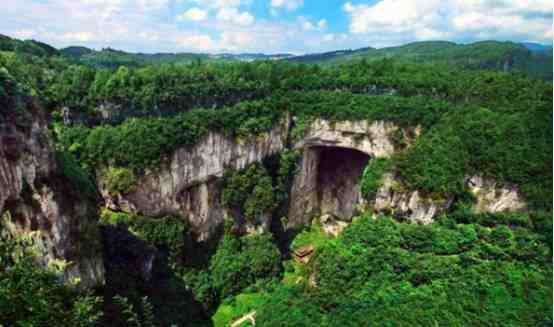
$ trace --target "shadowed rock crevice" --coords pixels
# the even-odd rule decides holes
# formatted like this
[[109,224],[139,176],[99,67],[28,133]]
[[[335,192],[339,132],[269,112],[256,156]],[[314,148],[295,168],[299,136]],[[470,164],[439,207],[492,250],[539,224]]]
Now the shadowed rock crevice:
[[294,187],[289,215],[292,219],[290,223],[294,226],[309,224],[314,217],[329,215],[340,220],[348,221],[358,212],[357,208],[361,200],[360,182],[363,171],[370,159],[368,154],[349,148],[325,146],[312,146],[304,149],[303,161]]
[[320,215],[331,215],[341,220],[349,221],[357,212],[357,206],[361,199],[360,184],[360,180],[364,169],[367,165],[370,158],[367,154],[352,149],[328,147],[323,147],[318,149],[319,153],[319,162],[317,176],[317,185]]

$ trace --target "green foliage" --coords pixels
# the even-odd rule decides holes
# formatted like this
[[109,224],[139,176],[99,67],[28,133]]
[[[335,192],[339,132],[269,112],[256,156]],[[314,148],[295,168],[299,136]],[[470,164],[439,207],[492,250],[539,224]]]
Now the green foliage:
[[381,158],[375,158],[377,159],[372,159],[364,170],[361,183],[361,190],[364,197],[368,200],[372,200],[374,199],[379,188],[382,184],[382,179],[384,174],[390,170],[391,166],[390,160]]
[[[97,193],[88,175],[100,167],[109,167],[104,178],[111,193],[129,192],[144,169],[160,167],[178,147],[194,145],[211,130],[229,137],[246,138],[269,131],[288,113],[294,118],[291,135],[297,141],[317,117],[334,122],[346,120],[388,121],[402,127],[423,127],[418,141],[390,160],[373,159],[364,173],[362,185],[363,196],[372,199],[384,173],[392,170],[401,177],[402,185],[437,197],[454,196],[457,200],[466,196],[465,178],[477,174],[518,185],[531,209],[528,214],[475,214],[470,211],[470,199],[457,203],[454,211],[430,226],[402,224],[388,218],[360,217],[336,239],[329,240],[316,225],[298,235],[291,248],[313,243],[317,253],[307,267],[288,262],[283,284],[275,284],[282,271],[281,256],[270,236],[235,237],[227,231],[205,269],[181,267],[187,229],[181,219],[169,217],[156,219],[104,212],[103,222],[126,225],[135,235],[168,253],[169,264],[162,284],[153,292],[151,286],[121,278],[126,292],[115,299],[130,325],[190,323],[183,312],[193,305],[185,300],[188,288],[209,311],[223,302],[213,321],[222,325],[252,309],[257,311],[257,324],[301,326],[416,325],[550,325],[552,309],[552,85],[517,74],[452,69],[452,65],[474,68],[498,69],[509,58],[516,68],[543,72],[544,58],[534,58],[512,43],[481,43],[464,46],[441,42],[413,44],[391,49],[367,49],[351,57],[374,55],[374,59],[338,66],[323,67],[275,62],[236,63],[192,62],[194,56],[134,55],[111,49],[100,51],[73,49],[64,52],[72,59],[58,58],[56,50],[36,41],[20,41],[0,37],[0,72],[0,127],[15,112],[17,128],[24,131],[35,106],[32,96],[59,122],[62,108],[67,108],[73,121],[87,125],[54,126],[59,172],[85,193]],[[7,242],[0,245],[0,319],[7,324],[71,326],[94,325],[100,318],[100,298],[81,295],[58,284],[54,274],[36,268],[30,259],[14,259]],[[285,204],[297,165],[298,153],[288,151],[242,170],[225,174],[222,203],[252,220]],[[403,64],[404,60],[435,63],[431,65]],[[148,300],[143,297],[148,291],[155,295]],[[404,135],[390,135],[396,142]],[[173,64],[150,65],[153,61]]]
[[291,150],[285,150],[279,154],[265,159],[263,163],[253,164],[241,171],[227,170],[222,181],[221,203],[225,206],[242,215],[250,221],[256,222],[260,216],[270,214],[287,200],[295,172],[296,173],[299,156],[298,152]]
[[552,319],[552,266],[549,240],[524,227],[513,227],[508,220],[492,228],[473,223],[453,224],[449,217],[442,217],[440,222],[428,226],[400,223],[385,217],[374,219],[369,216],[358,217],[337,239],[328,241],[318,248],[315,259],[308,267],[307,275],[313,275],[317,287],[286,283],[273,288],[253,309],[257,311],[256,323],[261,325],[310,326],[411,325],[495,325],[499,323],[510,325],[549,325]]
[[122,194],[129,193],[133,188],[137,182],[137,178],[132,170],[127,168],[121,168],[109,167],[104,174],[103,178],[106,188],[110,193],[115,194]]
[[139,315],[136,311],[133,305],[125,296],[115,295],[113,298],[114,303],[119,307],[122,314],[124,320],[128,326],[138,327],[142,327]]
[[[530,75],[550,80],[552,79],[552,53],[541,56],[533,53],[520,44],[509,42],[486,41],[467,44],[459,44],[442,41],[426,41],[422,42],[416,42],[400,46],[377,49],[373,48],[368,48],[351,51],[342,51],[297,57],[288,60],[295,62],[343,64],[361,61],[367,64],[390,57],[403,62],[423,62],[446,67],[459,67],[473,69],[487,69],[504,70],[504,69],[528,72]],[[550,58],[550,62],[546,62],[546,58]]]
[[68,153],[64,151],[56,151],[56,157],[58,168],[61,174],[66,177],[70,179],[72,183],[76,186],[78,191],[94,199],[97,197],[98,192],[95,184],[83,169],[79,165],[73,156]]
[[[112,315],[107,317],[105,321],[113,320],[113,324],[119,326],[126,326],[125,319],[136,317],[142,326],[152,326],[178,324],[176,325],[195,324],[201,325],[204,320],[198,306],[183,281],[181,277],[185,254],[185,245],[188,239],[188,229],[183,219],[175,217],[163,217],[157,218],[133,215],[120,212],[112,212],[108,210],[103,210],[101,216],[101,223],[114,225],[126,228],[137,237],[158,250],[153,263],[151,280],[146,281],[129,273],[126,267],[110,270],[106,276],[107,284],[104,290],[108,302],[113,296],[118,295],[127,299],[127,306],[118,305],[115,299],[115,307],[106,311]],[[128,306],[132,306],[131,311],[127,310]],[[125,309],[129,313],[124,313]]]
[[296,235],[290,247],[291,250],[307,245],[312,245],[317,250],[325,244],[330,240],[329,236],[324,232],[322,227],[318,224],[313,224],[308,228],[306,228]]
[[137,310],[128,298],[120,295],[115,295],[113,298],[113,302],[118,306],[121,313],[126,326],[139,327],[152,327],[157,326],[154,315],[154,309],[147,296],[141,298],[141,312]]
[[231,296],[263,279],[271,279],[279,276],[281,271],[280,262],[280,254],[277,248],[272,241],[272,237],[268,235],[248,236],[241,238],[237,238],[231,235],[225,235],[220,244],[216,253],[213,257],[210,264],[210,273],[212,281],[212,287],[216,290],[216,294],[221,299]]
[[226,327],[235,320],[242,317],[244,315],[249,313],[261,305],[265,299],[265,293],[242,293],[226,301],[218,307],[217,312],[213,315],[212,320],[215,327]]
[[[130,168],[138,172],[146,168],[158,166],[178,147],[194,144],[209,131],[219,131],[230,136],[244,137],[268,131],[279,121],[286,110],[295,117],[294,136],[299,137],[313,119],[318,117],[333,121],[348,120],[388,120],[402,127],[423,126],[423,133],[414,146],[408,149],[394,165],[408,186],[441,196],[463,192],[464,177],[477,173],[496,178],[500,182],[518,184],[533,208],[551,209],[551,158],[552,118],[551,109],[552,99],[548,84],[521,75],[492,72],[470,72],[384,61],[372,63],[361,63],[350,66],[318,68],[277,63],[271,64],[195,66],[178,74],[165,67],[149,67],[139,71],[123,67],[114,72],[97,71],[93,82],[85,69],[68,68],[61,85],[91,85],[87,88],[65,87],[77,95],[63,98],[89,99],[69,106],[74,108],[86,106],[90,112],[100,104],[113,104],[107,108],[115,115],[121,110],[128,110],[124,117],[172,114],[171,117],[130,119],[118,126],[100,126],[92,129],[79,126],[61,129],[58,138],[63,148],[73,153],[84,168],[106,165]],[[265,89],[269,83],[258,83],[260,89],[250,90],[255,81],[280,80],[278,89]],[[196,109],[189,111],[193,106],[208,106],[216,109]],[[258,188],[259,196],[268,194]],[[255,200],[252,209],[259,204]]]
[[395,164],[404,181],[412,188],[431,193],[450,194],[463,192],[464,178],[478,174],[493,177],[498,181],[520,185],[523,194],[534,209],[551,209],[552,187],[552,150],[551,141],[552,131],[551,124],[552,120],[551,103],[538,101],[531,107],[515,112],[502,112],[505,108],[486,109],[482,108],[466,108],[448,114],[427,133],[421,137],[411,149]]
[[262,289],[281,276],[282,269],[279,250],[273,242],[272,236],[267,234],[239,237],[232,235],[228,229],[218,245],[216,253],[211,257],[208,267],[204,270],[191,269],[182,276],[192,288],[196,298],[200,302],[213,307],[222,301],[235,295],[247,289],[253,291]]
[[113,212],[104,208],[101,215],[101,222],[106,224],[127,226],[132,233],[136,235],[141,239],[163,251],[167,251],[170,257],[170,262],[174,265],[183,255],[188,229],[186,224],[182,218],[168,216],[166,217],[157,218],[133,215],[120,212]]
[[227,108],[218,110],[198,109],[169,118],[149,119],[132,119],[119,126],[103,126],[91,129],[81,127],[61,129],[58,138],[64,148],[73,149],[77,147],[79,151],[74,151],[82,165],[86,167],[96,167],[102,164],[109,164],[116,167],[128,167],[139,171],[145,168],[159,165],[164,157],[168,156],[178,147],[195,143],[210,130],[217,130],[231,136],[241,136],[240,131],[244,123],[259,117],[258,123],[251,132],[258,133],[266,131],[272,127],[280,118],[280,113],[260,101],[240,104],[232,108]]
[[266,214],[276,207],[276,203],[275,192],[271,178],[265,168],[260,164],[255,164],[242,171],[235,171],[229,170],[224,174],[221,201],[223,205],[238,210],[249,219],[255,221],[260,216]]
[[81,294],[75,290],[63,285],[60,281],[58,272],[48,269],[38,267],[35,261],[33,246],[30,240],[17,240],[1,238],[0,243],[0,324],[8,326],[38,326],[42,325],[63,326],[90,326],[98,323],[102,315],[101,308],[102,302],[101,298],[85,293]]

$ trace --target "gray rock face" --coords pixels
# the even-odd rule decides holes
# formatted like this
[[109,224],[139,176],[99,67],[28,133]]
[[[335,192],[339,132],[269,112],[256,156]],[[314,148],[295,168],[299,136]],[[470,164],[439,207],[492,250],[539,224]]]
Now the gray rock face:
[[96,222],[97,216],[95,204],[81,196],[68,179],[60,174],[54,155],[53,147],[48,138],[45,119],[41,118],[41,113],[38,109],[28,120],[29,125],[25,127],[12,126],[0,131],[0,215],[5,228],[12,234],[16,236],[33,232],[35,243],[40,253],[38,259],[44,266],[55,260],[65,260],[70,264],[65,270],[63,278],[67,281],[77,278],[81,280],[80,287],[88,287],[103,283],[104,277],[104,268],[102,260],[101,238]]
[[227,169],[242,169],[253,163],[261,161],[265,158],[283,151],[286,147],[290,124],[290,118],[286,117],[281,123],[274,127],[271,131],[246,140],[231,138],[216,132],[209,133],[200,141],[192,147],[182,147],[173,154],[166,165],[156,170],[148,171],[139,180],[138,184],[131,193],[120,196],[113,196],[108,193],[101,180],[98,186],[109,207],[152,216],[171,214],[186,217],[198,241],[205,241],[223,222],[225,212],[220,204],[220,193],[219,180]]
[[[401,129],[393,124],[379,121],[338,122],[332,123],[318,118],[311,125],[302,138],[292,145],[303,153],[301,164],[295,176],[289,200],[287,228],[309,225],[315,217],[329,216],[329,233],[335,235],[358,213],[367,209],[424,224],[431,222],[450,207],[453,198],[432,199],[415,190],[406,190],[394,175],[386,174],[374,201],[368,203],[361,197],[360,180],[363,170],[372,158],[392,156],[399,149],[410,145],[420,133],[420,129]],[[99,180],[99,185],[109,208],[153,216],[170,214],[187,218],[198,241],[208,240],[220,227],[226,215],[235,216],[220,205],[221,179],[226,169],[242,169],[269,156],[281,152],[287,147],[291,119],[287,117],[271,131],[248,140],[236,140],[214,132],[210,133],[194,146],[179,148],[169,159],[168,163],[156,170],[146,172],[132,192],[124,195],[109,195]],[[468,179],[468,184],[478,199],[476,210],[492,212],[521,209],[524,205],[514,186],[502,187],[490,181],[476,177]],[[271,216],[267,215],[257,223],[239,222],[241,232],[254,233],[268,230],[271,223]]]
[[[375,201],[369,205],[374,212],[379,213],[384,213],[410,220],[417,223],[427,224],[433,222],[434,218],[446,212],[451,206],[453,199],[452,197],[441,199],[434,199],[424,196],[417,190],[407,190],[403,188],[397,178],[390,174],[386,174],[383,179],[383,184],[379,189]],[[520,211],[525,209],[526,205],[519,193],[517,186],[513,185],[503,185],[491,179],[484,178],[480,176],[473,176],[467,179],[466,184],[469,190],[475,198],[476,202],[473,207],[473,212],[480,213],[486,212],[491,213]]]
[[319,119],[314,121],[303,138],[295,144],[296,148],[302,149],[303,153],[301,168],[295,177],[291,193],[288,217],[289,221],[288,227],[307,225],[316,217],[330,215],[340,220],[349,221],[359,210],[359,205],[363,203],[359,185],[362,172],[370,158],[379,157],[390,157],[396,150],[392,139],[393,134],[400,129],[391,123],[362,121],[354,122],[347,121],[332,123]]
[[345,121],[332,123],[328,121],[320,119],[316,119],[310,126],[306,134],[300,141],[295,144],[295,148],[307,148],[316,146],[345,148],[360,151],[372,157],[388,157],[393,154],[395,150],[394,143],[392,139],[394,133],[400,129],[391,123],[380,121],[371,122],[369,121]]
[[472,176],[467,180],[467,184],[470,191],[473,194],[477,201],[473,208],[474,211],[478,213],[483,212],[489,212],[493,213],[502,212],[508,212],[519,211],[525,209],[526,205],[522,198],[516,185],[503,185],[491,179],[478,176]]
[[452,199],[432,199],[421,195],[419,191],[415,190],[406,190],[401,187],[399,182],[393,175],[388,173],[383,176],[383,183],[377,192],[375,200],[370,206],[373,211],[377,213],[382,213],[404,218],[417,223],[426,224],[433,222],[433,219],[445,211],[452,204]]

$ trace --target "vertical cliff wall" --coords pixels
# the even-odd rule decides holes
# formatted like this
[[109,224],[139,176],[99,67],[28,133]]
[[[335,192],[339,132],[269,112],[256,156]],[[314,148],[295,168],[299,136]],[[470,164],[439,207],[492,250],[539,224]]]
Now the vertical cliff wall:
[[[204,241],[210,238],[221,226],[226,215],[236,216],[221,206],[221,178],[227,169],[239,170],[293,146],[302,153],[302,160],[295,175],[288,203],[287,227],[292,228],[310,224],[314,218],[325,216],[329,224],[349,222],[356,214],[368,210],[378,214],[387,214],[419,223],[430,223],[451,206],[453,198],[434,199],[416,190],[407,190],[393,172],[386,173],[374,200],[368,202],[361,196],[360,183],[363,171],[369,161],[375,158],[388,158],[410,146],[420,133],[420,128],[403,129],[390,122],[376,121],[354,121],[332,122],[321,119],[314,120],[301,138],[291,144],[290,137],[291,119],[287,117],[269,132],[243,140],[226,136],[216,132],[211,132],[193,146],[179,148],[161,167],[146,172],[131,191],[125,194],[111,194],[100,177],[98,184],[108,208],[152,216],[173,215],[182,217],[188,221],[196,240]],[[506,188],[491,181],[475,177],[468,179],[468,186],[477,198],[476,211],[489,211],[516,210],[524,207],[515,187]],[[242,230],[254,230],[260,226],[246,226],[244,222],[238,222]]]
[[363,203],[360,188],[360,181],[363,170],[371,158],[380,157],[389,157],[396,151],[393,139],[394,133],[400,129],[392,123],[363,121],[353,122],[348,121],[332,123],[328,121],[317,119],[310,126],[301,140],[294,144],[296,148],[301,149],[303,156],[300,170],[296,176],[292,187],[288,217],[289,221],[289,228],[308,224],[315,218],[325,215],[330,215],[340,220],[348,221],[360,210],[359,206]]
[[77,278],[81,280],[80,287],[88,287],[103,283],[104,277],[104,268],[102,260],[101,238],[97,223],[97,207],[93,200],[84,196],[71,180],[62,173],[62,169],[57,162],[53,146],[49,138],[44,113],[29,102],[27,107],[18,112],[5,109],[0,113],[0,215],[5,229],[15,236],[32,232],[40,232],[34,239],[40,253],[37,259],[45,266],[53,260],[65,260],[70,264],[65,270],[63,278],[67,281]]
[[227,136],[217,132],[210,132],[193,146],[183,147],[176,150],[167,163],[157,169],[148,171],[141,177],[131,192],[123,195],[114,195],[109,193],[101,179],[97,182],[108,207],[115,210],[123,210],[150,216],[173,215],[184,217],[189,222],[191,229],[197,240],[203,241],[209,238],[221,225],[226,213],[220,203],[220,188],[218,184],[225,171],[229,169],[239,170],[245,168],[250,164],[260,162],[265,158],[280,152],[286,148],[290,125],[290,118],[286,117],[270,131],[247,139],[239,139]]

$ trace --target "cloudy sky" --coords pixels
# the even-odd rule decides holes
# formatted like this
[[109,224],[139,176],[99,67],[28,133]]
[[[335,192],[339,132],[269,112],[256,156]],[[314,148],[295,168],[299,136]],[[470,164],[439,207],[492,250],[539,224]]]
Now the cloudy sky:
[[58,47],[82,45],[98,49],[108,46],[129,51],[156,52],[288,52],[297,53],[316,52],[347,48],[379,47],[403,44],[408,42],[426,40],[449,40],[463,43],[490,39],[552,43],[552,0],[315,0],[1,0],[0,21],[0,33],[19,38],[40,40]]

